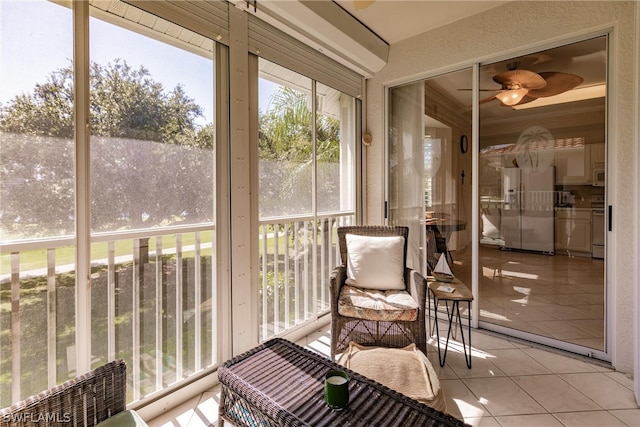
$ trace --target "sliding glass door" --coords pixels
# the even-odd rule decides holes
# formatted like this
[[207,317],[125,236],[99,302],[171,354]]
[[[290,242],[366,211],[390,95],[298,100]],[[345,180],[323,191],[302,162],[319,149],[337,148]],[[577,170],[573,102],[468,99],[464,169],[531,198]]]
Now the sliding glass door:
[[[602,37],[480,66],[480,84],[482,89],[492,88],[497,81],[505,89],[501,92],[483,92],[480,102],[479,203],[480,232],[479,265],[479,286],[480,322],[487,328],[509,333],[584,354],[606,359],[605,263],[606,259],[605,241],[606,101],[606,37]],[[498,99],[506,93],[517,98],[504,100]]]
[[[429,276],[439,263],[446,266],[462,281],[471,286],[471,194],[472,184],[471,161],[471,133],[472,71],[468,69],[390,89],[389,146],[389,222],[393,225],[406,225],[410,227],[408,264]],[[457,91],[455,99],[448,92],[452,88]]]
[[[478,66],[478,138],[477,167],[472,170],[472,70],[461,70],[389,89],[389,223],[410,226],[410,263],[429,275],[443,257],[456,277],[474,289],[480,327],[606,360],[606,237],[606,95],[607,41],[605,36]],[[472,251],[477,248],[477,282],[473,284]],[[477,194],[478,211],[471,211],[473,193]],[[478,236],[470,233],[473,219],[478,223]]]

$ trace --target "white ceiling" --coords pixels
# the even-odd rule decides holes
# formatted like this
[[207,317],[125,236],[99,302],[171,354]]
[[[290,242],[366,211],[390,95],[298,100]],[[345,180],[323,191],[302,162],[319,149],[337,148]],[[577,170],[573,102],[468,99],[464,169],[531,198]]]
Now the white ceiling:
[[509,1],[484,1],[480,0],[468,1],[448,0],[450,1],[420,0],[407,1],[403,0],[375,0],[371,1],[355,0],[333,0],[389,44],[392,44],[430,30],[507,3]]
[[[477,0],[473,1],[399,0],[333,0],[341,7],[389,44],[393,44],[414,36],[505,4],[510,1],[491,1]],[[572,44],[495,63],[482,66],[480,72],[481,98],[494,95],[501,87],[491,79],[497,74],[506,71],[508,62],[518,62],[520,67],[536,72],[554,71],[576,74],[585,79],[578,88],[604,87],[606,80],[606,42],[603,38]],[[472,103],[471,92],[459,89],[471,89],[471,69],[453,73],[430,79],[430,83],[464,111],[469,112]],[[511,114],[518,114],[512,109],[503,106],[497,101],[482,104],[485,121],[491,119],[499,120]],[[565,102],[560,95],[542,100],[553,100],[552,104]],[[537,101],[530,104],[529,107],[542,104]]]

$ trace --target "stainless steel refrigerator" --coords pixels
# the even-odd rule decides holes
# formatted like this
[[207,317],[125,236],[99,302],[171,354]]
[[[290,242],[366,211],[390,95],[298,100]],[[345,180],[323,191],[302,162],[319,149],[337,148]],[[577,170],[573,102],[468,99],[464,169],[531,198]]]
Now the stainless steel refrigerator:
[[554,254],[554,223],[555,219],[554,202],[555,168],[549,167],[539,170],[513,167],[503,169],[504,204],[502,211],[501,223],[504,242],[504,248],[544,252],[550,254]]

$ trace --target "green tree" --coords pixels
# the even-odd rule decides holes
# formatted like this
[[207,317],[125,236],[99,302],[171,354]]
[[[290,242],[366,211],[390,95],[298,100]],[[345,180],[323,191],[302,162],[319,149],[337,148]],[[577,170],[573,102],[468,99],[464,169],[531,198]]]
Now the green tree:
[[282,87],[279,91],[275,92],[271,100],[272,107],[269,112],[261,118],[260,141],[259,145],[261,158],[276,160],[289,160],[307,162],[312,151],[311,142],[312,131],[311,127],[312,113],[307,104],[307,95],[288,87]]
[[[189,98],[180,85],[167,92],[161,83],[155,82],[146,68],[133,69],[124,61],[117,60],[106,65],[91,63],[90,86],[92,228],[96,230],[156,226],[179,221],[210,221],[213,203],[213,123],[200,127],[195,122],[202,114],[202,108]],[[0,223],[3,236],[11,238],[30,237],[73,233],[74,223],[74,164],[73,69],[68,67],[50,73],[45,83],[35,85],[32,92],[16,96],[0,110]]]
[[[308,213],[310,208],[311,179],[314,161],[312,144],[313,118],[308,95],[289,87],[283,87],[273,94],[270,111],[259,116],[259,157],[261,161],[260,182],[260,212],[262,216]],[[340,121],[334,118],[318,114],[315,121],[316,135],[316,145],[315,160],[317,165],[338,165],[340,156]],[[329,199],[324,201],[330,205],[332,198],[337,203],[338,194],[334,190],[336,186],[326,170],[331,167],[317,170],[323,177],[318,179],[319,193],[328,195]]]
[[[117,59],[105,65],[90,63],[90,123],[92,136],[117,137],[205,147],[213,147],[213,134],[205,129],[199,129],[195,122],[198,117],[202,117],[202,108],[186,95],[183,88],[179,85],[167,92],[162,84],[153,80],[147,68],[134,69],[123,60]],[[48,75],[46,83],[36,85],[32,93],[18,95],[8,103],[0,117],[0,130],[9,133],[73,138],[74,121],[73,110],[74,95],[73,90],[73,70],[71,65]]]
[[33,93],[17,95],[8,105],[1,110],[0,121],[0,130],[9,133],[50,136],[72,138],[74,129],[73,118],[73,76],[71,66],[51,73],[48,77],[46,83],[38,84],[34,87]]

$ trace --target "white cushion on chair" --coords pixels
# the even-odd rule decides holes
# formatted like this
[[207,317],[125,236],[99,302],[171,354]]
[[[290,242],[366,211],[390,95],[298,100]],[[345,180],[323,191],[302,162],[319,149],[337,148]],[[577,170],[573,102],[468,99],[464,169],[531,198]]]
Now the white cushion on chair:
[[404,275],[404,236],[361,236],[347,233],[345,237],[347,248],[347,284],[367,289],[386,290],[405,290]]
[[338,313],[343,316],[376,321],[394,322],[397,321],[415,321],[418,315],[419,305],[407,291],[401,290],[390,290],[384,291],[368,289],[364,289],[345,285],[341,289],[338,301]]

